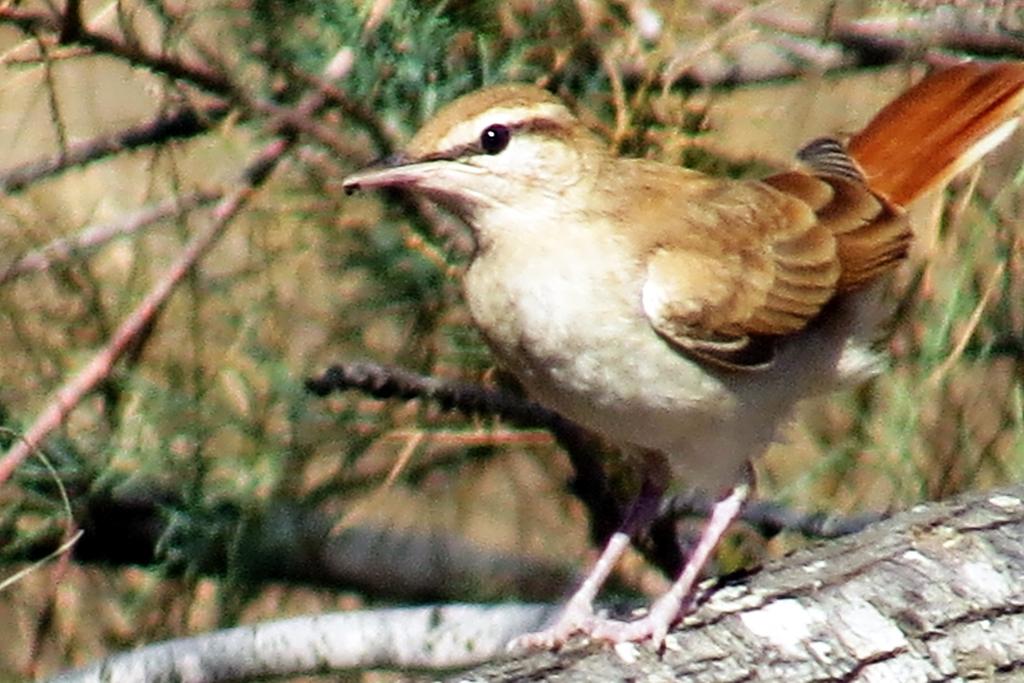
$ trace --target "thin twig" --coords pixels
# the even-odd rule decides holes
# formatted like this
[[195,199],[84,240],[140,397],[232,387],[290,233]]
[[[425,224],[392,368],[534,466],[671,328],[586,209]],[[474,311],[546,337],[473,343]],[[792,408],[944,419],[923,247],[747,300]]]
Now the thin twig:
[[115,364],[149,326],[182,280],[217,241],[229,223],[245,205],[289,147],[289,140],[277,139],[268,145],[248,168],[243,184],[222,200],[215,210],[213,219],[196,234],[164,276],[121,324],[105,347],[75,376],[61,387],[54,398],[26,432],[23,440],[16,443],[0,461],[0,484],[5,482],[33,448],[40,447],[46,437],[61,425],[82,399],[108,377]]
[[[23,439],[15,444],[0,461],[0,484],[7,481],[22,461],[36,448],[40,447],[46,437],[62,423],[87,394],[108,377],[114,365],[149,327],[176,288],[224,233],[226,228],[269,176],[283,156],[295,143],[296,137],[293,130],[284,128],[278,138],[267,144],[245,168],[239,186],[222,200],[214,210],[211,221],[197,232],[162,278],[112,335],[110,340],[77,375],[66,382],[26,432]],[[324,104],[324,96],[314,93],[303,99],[298,108],[309,116]],[[327,73],[330,79],[343,77],[342,73]],[[272,120],[271,125],[280,128],[281,122]],[[332,65],[342,64],[332,61]]]
[[503,390],[489,388],[473,383],[442,380],[417,374],[405,369],[364,362],[332,366],[319,377],[305,380],[307,389],[316,395],[325,396],[331,392],[355,389],[377,398],[426,399],[437,403],[446,411],[456,410],[468,416],[483,416],[498,417],[520,427],[548,429],[565,450],[573,467],[574,477],[570,485],[574,493],[590,511],[591,537],[595,544],[601,545],[618,529],[630,501],[621,501],[613,490],[602,465],[600,440],[576,424],[534,402]]
[[[121,41],[83,26],[74,39],[75,43],[92,48],[95,52],[115,56],[135,66],[142,67],[174,79],[184,80],[213,93],[226,94],[232,92],[232,85],[225,76],[202,65],[189,63],[179,58],[148,52],[136,45]],[[28,34],[40,33],[61,34],[63,19],[46,13],[25,10],[12,6],[0,6],[0,21],[11,24]]]
[[264,49],[256,49],[256,54],[267,60],[270,65],[287,73],[289,78],[321,92],[331,104],[337,105],[342,112],[363,126],[373,141],[378,156],[384,156],[394,151],[399,143],[399,138],[371,108],[360,102],[353,100],[349,94],[329,81],[298,67],[292,63],[282,63],[275,60],[276,54]]
[[161,113],[149,120],[107,135],[103,135],[70,145],[62,151],[49,157],[26,163],[0,173],[0,192],[9,194],[23,189],[30,184],[74,167],[79,167],[111,155],[146,146],[156,145],[173,140],[193,137],[206,132],[231,110],[226,103],[217,103],[198,111],[190,107],[183,107],[174,111]]
[[[349,156],[349,148],[335,128],[322,123],[300,109],[285,106],[266,98],[251,96],[243,88],[235,86],[226,75],[212,80],[203,75],[213,71],[200,71],[185,62],[175,62],[171,57],[150,55],[136,45],[82,29],[77,34],[78,43],[91,45],[94,50],[123,59],[136,66],[142,66],[175,78],[181,78],[231,100],[213,104],[199,111],[189,107],[183,107],[170,113],[163,113],[150,120],[110,135],[101,136],[70,146],[49,158],[33,161],[0,174],[0,192],[16,192],[35,181],[73,167],[80,166],[118,152],[161,143],[168,140],[192,137],[206,132],[236,106],[244,112],[254,112],[272,118],[275,126],[304,134],[343,158]],[[318,79],[318,96],[324,100],[345,102],[370,129],[372,134],[379,135],[382,128],[361,108],[353,105],[336,86],[328,88],[328,79]],[[56,26],[43,15],[36,16],[31,13],[12,14],[13,9],[0,7],[0,22],[6,19],[34,30]],[[324,71],[334,73],[349,71],[354,58],[350,49],[340,50]]]
[[349,509],[332,527],[332,534],[336,534],[344,529],[349,528],[361,521],[374,509],[379,505],[382,499],[392,487],[400,474],[405,470],[416,450],[420,447],[426,436],[424,432],[420,431],[412,434],[394,462],[383,483],[379,485],[370,497],[358,503]]
[[73,236],[55,240],[18,258],[5,268],[0,269],[0,286],[26,274],[44,271],[57,264],[65,262],[88,250],[94,249],[118,237],[130,235],[165,219],[185,214],[197,208],[211,203],[221,197],[221,193],[212,191],[199,191],[178,197],[173,197],[131,212],[117,220],[89,226]]
[[951,352],[926,380],[925,385],[934,386],[940,383],[952,368],[959,361],[972,337],[990,300],[1003,276],[1006,266],[1006,262],[1000,262],[993,270],[986,285],[981,297],[968,320],[965,327]]
[[[585,470],[600,467],[600,455],[588,449],[594,445],[571,440],[580,438],[578,432],[574,437],[569,430],[572,423],[536,403],[503,390],[470,383],[444,380],[411,372],[405,369],[363,362],[332,366],[319,377],[308,379],[305,384],[312,393],[322,396],[332,392],[353,389],[381,399],[397,398],[407,400],[422,399],[437,402],[445,411],[458,411],[468,416],[500,417],[521,427],[550,429],[569,453],[577,472],[577,481],[573,489],[595,517],[601,517],[600,506],[615,505],[615,510],[605,509],[604,516],[614,520],[623,513],[607,489],[607,481]],[[740,518],[767,536],[773,536],[784,530],[798,532],[810,537],[831,538],[852,533],[884,516],[873,513],[847,518],[794,512],[774,503],[756,502],[747,506]],[[697,494],[687,494],[665,499],[658,516],[673,520],[688,516],[708,516],[714,501]],[[587,486],[580,486],[580,472],[587,477]]]

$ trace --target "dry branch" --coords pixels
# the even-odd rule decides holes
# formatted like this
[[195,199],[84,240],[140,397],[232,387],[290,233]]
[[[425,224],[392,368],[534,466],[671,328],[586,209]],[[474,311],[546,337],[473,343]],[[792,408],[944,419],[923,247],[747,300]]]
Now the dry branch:
[[66,262],[78,254],[99,247],[116,238],[136,233],[165,219],[183,215],[195,209],[209,204],[220,198],[220,192],[199,191],[178,197],[173,197],[131,212],[117,220],[89,226],[74,236],[55,240],[14,260],[10,265],[0,269],[0,286],[26,274],[44,271],[60,263]]
[[[669,636],[665,652],[658,653],[645,646],[605,647],[579,642],[558,653],[539,653],[456,675],[451,681],[547,680],[574,681],[730,681],[745,680],[802,682],[949,680],[1019,680],[1024,664],[1024,487],[915,508],[849,537],[799,551],[753,575],[707,585],[697,609]],[[242,681],[260,677],[372,669],[445,670],[505,658],[504,643],[517,633],[534,628],[554,613],[548,606],[488,607],[457,606],[326,615],[243,627],[147,647],[111,657],[53,680],[68,683],[169,680],[185,677],[196,683]]]
[[740,46],[730,49],[710,45],[684,51],[677,59],[681,66],[667,65],[664,79],[669,82],[685,79],[704,85],[735,85],[798,77],[810,72],[820,73],[869,66],[879,66],[921,59],[934,65],[951,65],[970,55],[1004,59],[1024,57],[1024,34],[1010,30],[993,15],[997,10],[989,7],[976,9],[944,7],[940,9],[874,19],[832,20],[827,27],[814,18],[773,3],[751,3],[744,0],[707,0],[706,7],[731,17],[730,22],[764,29],[755,41],[742,41]]
[[[307,389],[321,397],[334,391],[357,390],[378,399],[424,400],[436,403],[444,411],[457,411],[468,416],[497,417],[520,427],[550,430],[569,455],[576,472],[573,490],[590,511],[596,528],[616,530],[609,521],[624,514],[623,503],[614,496],[602,472],[601,450],[584,430],[570,421],[534,402],[505,389],[420,375],[405,369],[366,362],[333,365],[321,375],[306,381]],[[800,514],[775,503],[756,501],[744,508],[740,518],[768,537],[784,531],[796,532],[811,538],[834,538],[854,533],[881,519],[882,515],[871,513],[849,518],[822,514]],[[706,517],[715,502],[700,494],[679,494],[665,500],[659,512],[657,524],[668,525],[683,517]],[[659,553],[643,545],[648,541],[642,538],[640,548],[651,554],[652,561],[658,562]],[[595,530],[595,544],[599,545],[606,540]],[[673,567],[659,562],[671,574]]]
[[193,137],[206,132],[217,122],[223,119],[230,109],[226,104],[215,104],[198,111],[190,107],[183,107],[170,112],[163,112],[152,119],[110,134],[72,144],[59,153],[0,172],[0,192],[9,194],[22,190],[31,184],[74,167],[79,167],[110,156],[140,148]]
[[92,49],[95,53],[111,55],[137,67],[144,68],[170,78],[183,80],[212,93],[225,94],[232,92],[233,86],[224,75],[211,69],[205,65],[187,62],[176,57],[147,51],[134,41],[121,40],[79,24],[71,31],[66,30],[67,16],[57,16],[41,11],[26,10],[10,5],[0,5],[0,23],[6,23],[16,27],[28,35],[52,35],[56,42],[81,45]]
[[309,616],[242,627],[160,643],[110,657],[79,670],[68,672],[51,679],[52,683],[142,683],[183,679],[194,683],[249,681],[268,677],[382,668],[443,671],[479,663],[502,651],[505,643],[516,634],[535,626],[550,614],[549,605],[519,605],[499,606],[453,605],[440,607],[400,608]]
[[[571,565],[478,547],[457,536],[440,532],[420,532],[373,526],[349,526],[334,532],[335,519],[304,504],[272,501],[258,507],[223,499],[209,500],[198,510],[173,491],[137,482],[112,489],[94,481],[75,485],[76,518],[83,535],[70,554],[73,562],[107,567],[136,566],[157,568],[164,576],[195,575],[229,577],[234,582],[255,585],[277,583],[357,592],[375,601],[405,602],[487,600],[514,596],[526,600],[554,600],[564,594],[576,578]],[[64,539],[54,536],[4,550],[2,556],[10,563],[33,561],[53,555]]]
[[965,496],[957,500],[918,507],[850,537],[796,553],[743,580],[721,584],[706,594],[702,603],[670,637],[665,653],[658,654],[645,647],[596,648],[580,647],[558,654],[543,654],[517,661],[494,665],[451,679],[478,681],[556,679],[560,681],[651,681],[682,680],[709,683],[733,681],[839,682],[973,680],[1000,681],[1020,680],[1024,659],[1024,487],[1005,491]]
[[[85,397],[109,376],[115,364],[151,325],[177,287],[217,242],[233,219],[263,184],[295,141],[294,131],[283,121],[273,120],[269,123],[282,135],[266,145],[245,168],[239,185],[224,197],[214,210],[210,221],[196,233],[164,275],[112,335],[106,346],[97,353],[82,370],[58,389],[56,395],[23,435],[0,461],[0,485],[7,481],[21,462],[34,450],[41,447],[47,436],[57,429]],[[298,115],[310,116],[324,104],[324,96],[315,93],[305,97],[298,107]],[[331,60],[327,73],[328,78],[337,79],[343,76],[349,63],[344,60]]]

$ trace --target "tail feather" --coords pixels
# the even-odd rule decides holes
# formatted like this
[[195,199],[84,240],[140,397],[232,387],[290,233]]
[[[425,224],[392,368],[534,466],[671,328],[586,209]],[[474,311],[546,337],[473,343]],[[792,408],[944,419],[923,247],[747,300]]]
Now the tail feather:
[[1024,104],[1024,62],[986,64],[969,62],[930,75],[888,105],[860,132],[849,141],[848,151],[860,167],[871,190],[899,206],[903,206],[970,166],[1009,137],[1020,122],[1020,111]]

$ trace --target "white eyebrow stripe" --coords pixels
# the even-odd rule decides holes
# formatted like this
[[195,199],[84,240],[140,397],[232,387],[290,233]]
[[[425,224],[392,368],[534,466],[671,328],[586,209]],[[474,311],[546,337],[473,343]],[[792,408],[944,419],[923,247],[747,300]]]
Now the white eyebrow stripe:
[[437,148],[442,150],[458,148],[474,144],[479,140],[480,133],[489,125],[500,124],[513,127],[522,122],[537,119],[550,119],[554,121],[567,121],[567,113],[563,105],[555,103],[541,103],[525,106],[490,109],[473,118],[454,126],[439,142]]

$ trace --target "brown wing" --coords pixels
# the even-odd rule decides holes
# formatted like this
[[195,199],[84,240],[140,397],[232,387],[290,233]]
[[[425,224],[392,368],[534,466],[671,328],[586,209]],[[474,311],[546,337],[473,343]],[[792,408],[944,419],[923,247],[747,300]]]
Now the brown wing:
[[823,138],[811,142],[798,153],[798,158],[805,163],[808,173],[790,172],[766,178],[764,182],[803,201],[813,208],[817,221],[835,237],[841,275],[836,285],[837,292],[849,291],[864,285],[893,268],[907,255],[912,237],[909,221],[901,208],[882,198],[868,187],[857,163],[848,155],[844,146],[834,139]]
[[[832,139],[814,140],[798,155],[806,169],[773,176],[758,184],[712,181],[681,172],[682,203],[656,194],[641,210],[660,220],[659,239],[648,239],[648,275],[642,303],[652,325],[668,340],[695,355],[727,367],[758,368],[770,364],[774,341],[801,330],[834,295],[866,285],[905,258],[912,237],[907,219],[901,207],[973,163],[1005,139],[1018,125],[1019,111],[1024,104],[1024,62],[994,64],[964,63],[927,77],[880,112],[864,130],[851,138],[849,149]],[[660,240],[667,224],[671,238]]]
[[[701,241],[681,238],[665,242],[652,252],[647,262],[647,276],[643,289],[643,308],[652,325],[661,335],[690,353],[723,366],[754,369],[771,365],[774,338],[801,330],[835,293],[840,271],[835,238],[819,222],[809,205],[763,183],[728,183],[709,206],[718,223],[711,222]],[[679,233],[693,234],[694,223],[680,215]]]
[[673,219],[679,229],[666,231],[670,238],[653,245],[647,263],[647,276],[643,290],[643,308],[653,327],[667,340],[698,357],[724,367],[753,370],[770,366],[776,340],[803,329],[837,293],[858,287],[895,265],[905,253],[910,234],[903,216],[869,191],[860,178],[856,166],[835,141],[816,141],[800,155],[811,173],[794,171],[773,176],[760,182],[689,180],[693,194]]

